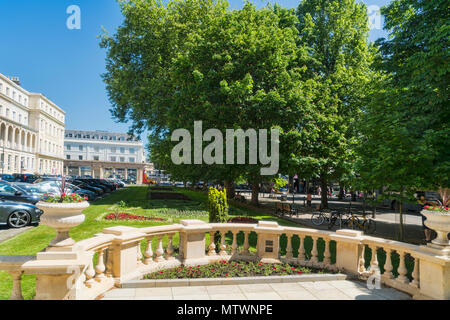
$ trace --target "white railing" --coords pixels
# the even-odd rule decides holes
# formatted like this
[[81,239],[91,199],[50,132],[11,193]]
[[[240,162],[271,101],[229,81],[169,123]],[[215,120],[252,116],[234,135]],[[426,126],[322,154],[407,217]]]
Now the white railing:
[[[95,299],[112,288],[132,279],[141,279],[147,274],[163,269],[184,265],[208,264],[221,260],[237,260],[271,262],[281,262],[342,272],[363,279],[373,279],[386,285],[408,293],[418,298],[450,299],[450,257],[425,246],[417,246],[390,240],[365,236],[360,231],[342,230],[334,232],[311,229],[279,226],[276,222],[261,222],[257,224],[209,224],[196,220],[184,220],[177,224],[142,228],[120,227],[107,228],[92,238],[81,241],[65,252],[53,251],[39,253],[34,261],[29,257],[16,259],[13,265],[11,256],[0,256],[0,269],[14,273],[14,288],[12,297],[19,298],[18,291],[19,273],[36,274],[36,299]],[[381,255],[386,254],[385,262],[381,267],[376,252]],[[372,251],[370,258],[366,259],[368,247]],[[52,287],[48,286],[48,277],[52,277]],[[409,274],[407,264],[411,265]],[[178,242],[178,248],[173,244]]]

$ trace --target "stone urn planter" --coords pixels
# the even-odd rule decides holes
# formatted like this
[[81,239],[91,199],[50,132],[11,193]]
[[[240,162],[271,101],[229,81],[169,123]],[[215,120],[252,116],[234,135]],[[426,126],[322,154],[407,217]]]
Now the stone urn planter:
[[450,244],[448,238],[448,234],[450,231],[450,214],[442,212],[436,211],[424,210],[421,212],[426,218],[425,225],[431,229],[437,232],[437,238],[432,241],[432,243],[442,246],[449,246]]
[[77,203],[50,203],[41,201],[36,204],[37,207],[44,211],[44,213],[40,219],[42,224],[50,227],[56,229],[57,233],[56,237],[50,243],[48,249],[69,247],[76,243],[74,240],[70,238],[69,233],[70,229],[79,225],[85,221],[85,215],[81,212],[85,209],[89,207],[89,203],[85,201]]

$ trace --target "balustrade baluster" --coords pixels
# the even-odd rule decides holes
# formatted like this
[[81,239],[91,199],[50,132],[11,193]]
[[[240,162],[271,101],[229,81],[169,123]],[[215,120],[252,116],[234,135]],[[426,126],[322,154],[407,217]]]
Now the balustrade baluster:
[[371,273],[378,273],[380,272],[378,260],[377,255],[377,246],[370,246],[372,253],[370,265],[370,269]]
[[326,266],[327,267],[331,265],[331,254],[330,249],[331,241],[326,239],[323,239],[325,243],[325,247],[323,263],[325,267]]
[[162,241],[162,235],[159,235],[158,238],[158,247],[156,251],[156,256],[155,261],[157,262],[161,262],[165,260],[163,256],[164,252]]
[[300,265],[304,265],[306,261],[305,257],[305,253],[304,242],[305,238],[302,239],[299,234],[299,240],[300,242],[298,252],[297,260]]
[[152,241],[153,237],[148,237],[147,240],[147,246],[146,250],[144,254],[145,254],[145,258],[144,263],[147,265],[151,264],[153,261],[154,263],[153,258]]
[[166,251],[166,260],[171,260],[176,259],[171,255],[174,253],[173,244],[173,234],[169,234],[168,237],[168,245]]
[[366,272],[365,263],[365,245],[362,245],[362,249],[360,253],[359,262],[359,272],[362,273]]
[[385,271],[383,275],[384,277],[388,279],[392,279],[393,278],[393,274],[392,273],[393,267],[391,259],[392,251],[391,249],[386,249],[386,261],[384,267]]
[[221,231],[221,239],[220,250],[219,255],[223,256],[227,255],[226,249],[225,238],[225,231]]
[[406,278],[407,270],[405,266],[405,252],[401,251],[399,251],[399,257],[400,261],[398,269],[398,274],[397,281],[401,282],[402,283],[407,283],[408,281],[407,276]]
[[98,260],[97,264],[95,268],[96,274],[95,279],[97,282],[101,282],[102,280],[106,278],[104,273],[106,269],[104,262],[104,251],[105,249],[103,248],[98,251]]
[[210,233],[210,243],[208,248],[209,248],[208,252],[208,256],[216,256],[217,254],[215,248],[216,250],[215,239],[215,231],[211,232]]
[[291,259],[293,258],[292,247],[292,239],[293,235],[289,234],[286,234],[287,240],[286,253],[285,258],[287,259]]
[[23,272],[21,271],[9,271],[13,281],[13,285],[11,295],[9,300],[24,300],[22,293],[21,285],[21,281]]
[[112,262],[112,251],[109,247],[105,252],[106,268],[105,275],[109,278],[113,277]]
[[420,278],[419,267],[419,259],[418,257],[414,257],[414,269],[412,275],[413,279],[411,283],[409,284],[417,288],[419,287],[419,283],[420,281],[419,276]]
[[137,247],[137,264],[139,265],[143,264],[142,261],[143,257],[142,253],[141,246],[140,242],[138,242]]
[[249,231],[245,231],[244,234],[244,244],[242,253],[245,255],[249,255],[250,254],[249,249],[250,245],[249,247],[249,236],[250,232]]
[[236,254],[238,246],[237,241],[237,237],[238,231],[232,231],[232,235],[233,239],[231,249],[232,249],[231,254],[232,256]]
[[311,257],[310,261],[313,266],[317,264],[318,264],[318,253],[317,246],[318,238],[316,237],[314,237],[312,238],[313,242],[313,247],[311,253]]
[[93,286],[94,282],[95,270],[93,264],[93,257],[91,256],[90,260],[89,265],[85,272],[86,278],[85,285],[89,288],[91,288]]

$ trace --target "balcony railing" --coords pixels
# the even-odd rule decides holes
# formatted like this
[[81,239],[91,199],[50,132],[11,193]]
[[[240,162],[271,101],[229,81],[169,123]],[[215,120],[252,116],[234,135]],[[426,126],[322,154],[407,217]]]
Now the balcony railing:
[[[388,286],[407,293],[418,299],[450,299],[450,257],[446,254],[441,254],[424,246],[418,246],[400,242],[366,236],[361,231],[339,230],[335,232],[311,229],[279,226],[276,222],[262,221],[258,224],[208,224],[198,220],[183,220],[178,224],[141,228],[124,227],[118,226],[105,229],[94,237],[79,242],[64,252],[50,250],[38,253],[37,257],[9,256],[0,256],[0,270],[6,270],[12,274],[14,283],[11,299],[20,299],[20,280],[23,273],[36,275],[36,299],[95,299],[111,289],[129,280],[142,279],[144,275],[163,269],[184,265],[202,265],[216,262],[220,260],[234,260],[271,262],[284,262],[296,265],[320,268],[337,271],[363,279],[373,279]],[[380,265],[379,260],[380,256],[385,256],[384,263]],[[214,239],[220,239],[217,247]],[[174,239],[179,244],[176,248]]]

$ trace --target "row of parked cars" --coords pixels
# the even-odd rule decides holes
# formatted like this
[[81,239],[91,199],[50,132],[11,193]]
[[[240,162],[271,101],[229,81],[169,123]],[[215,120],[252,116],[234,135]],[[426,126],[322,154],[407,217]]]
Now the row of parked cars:
[[[38,223],[43,211],[36,207],[35,204],[40,201],[45,195],[58,196],[60,192],[60,188],[62,181],[61,177],[40,177],[31,183],[29,182],[10,181],[0,180],[0,225],[6,225],[12,228],[21,228],[31,224]],[[88,199],[88,201],[93,201],[110,193],[116,190],[127,186],[127,184],[118,179],[71,178],[66,180],[66,193],[75,193]]]

